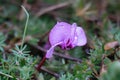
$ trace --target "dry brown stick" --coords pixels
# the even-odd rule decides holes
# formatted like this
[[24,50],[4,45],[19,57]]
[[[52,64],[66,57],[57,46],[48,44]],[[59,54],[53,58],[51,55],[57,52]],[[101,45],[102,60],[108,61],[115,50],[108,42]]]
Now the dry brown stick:
[[70,56],[64,55],[60,53],[56,53],[56,52],[53,54],[62,58],[68,59],[69,60],[76,61],[81,63],[83,61],[81,59],[75,58]]
[[[58,57],[64,58],[69,60],[76,61],[81,63],[83,61],[81,59],[75,58],[70,56],[64,55],[60,53],[54,52],[55,57],[56,56],[60,56]],[[46,53],[48,51],[43,48],[39,46],[31,45],[38,49]]]
[[46,72],[56,77],[57,78],[59,78],[59,74],[56,73],[49,70],[42,66],[41,69],[41,70]]
[[71,4],[71,1],[67,1],[67,2],[57,4],[46,8],[40,10],[36,15],[38,17],[46,13],[54,10],[60,8],[67,6]]
[[50,31],[47,31],[46,33],[41,36],[42,41],[46,36],[48,36]]

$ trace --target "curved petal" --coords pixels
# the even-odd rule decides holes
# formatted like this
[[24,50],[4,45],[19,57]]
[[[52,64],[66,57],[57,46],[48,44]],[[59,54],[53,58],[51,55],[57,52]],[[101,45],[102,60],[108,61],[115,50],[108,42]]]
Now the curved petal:
[[70,43],[74,41],[76,31],[77,25],[76,23],[73,23],[71,27],[71,31],[70,40],[71,38]]
[[87,43],[87,39],[84,31],[81,27],[77,27],[76,32],[77,44],[75,45],[79,46],[82,46],[86,44]]
[[54,50],[54,47],[51,47],[48,51],[47,49],[46,58],[51,58],[53,54]]
[[48,50],[47,49],[46,58],[51,58],[53,54],[54,50],[54,48],[58,45],[62,44],[64,42],[61,42],[57,43],[54,45]]

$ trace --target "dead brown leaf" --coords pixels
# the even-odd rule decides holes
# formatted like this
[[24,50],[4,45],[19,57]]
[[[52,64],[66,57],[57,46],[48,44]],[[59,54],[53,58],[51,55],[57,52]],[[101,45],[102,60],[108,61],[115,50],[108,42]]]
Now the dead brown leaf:
[[113,42],[109,42],[104,45],[104,50],[109,50],[113,48],[114,48],[119,45],[119,42],[117,41],[111,41]]

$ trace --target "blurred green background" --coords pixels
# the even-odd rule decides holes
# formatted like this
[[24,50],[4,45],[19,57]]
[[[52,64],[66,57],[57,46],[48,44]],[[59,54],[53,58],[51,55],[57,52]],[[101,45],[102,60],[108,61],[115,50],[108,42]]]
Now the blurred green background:
[[[119,76],[120,74],[120,69],[118,68],[120,63],[119,61],[120,57],[120,0],[0,0],[0,80],[56,80],[120,80]],[[71,50],[66,51],[62,50],[58,47],[55,51],[61,54],[69,57],[69,56],[76,59],[75,61],[71,61],[71,59],[58,56],[55,56],[51,59],[46,61],[43,66],[42,71],[38,72],[35,68],[35,64],[36,66],[41,60],[42,59],[45,52],[40,49],[36,48],[39,47],[45,49],[45,47],[48,43],[48,36],[49,32],[56,23],[58,21],[63,21],[67,22],[71,24],[75,22],[79,26],[83,27],[87,36],[88,41],[86,45],[82,47],[77,47]],[[24,11],[21,7],[22,4],[25,7],[28,12],[30,16],[28,24],[27,34],[25,38],[25,43],[27,46],[27,48],[24,48],[22,51],[23,54],[19,54],[20,49],[19,48],[22,39],[26,18],[27,17]],[[81,59],[82,63],[79,62],[79,59]],[[19,46],[14,46],[17,45]],[[26,53],[27,50],[27,55]]]

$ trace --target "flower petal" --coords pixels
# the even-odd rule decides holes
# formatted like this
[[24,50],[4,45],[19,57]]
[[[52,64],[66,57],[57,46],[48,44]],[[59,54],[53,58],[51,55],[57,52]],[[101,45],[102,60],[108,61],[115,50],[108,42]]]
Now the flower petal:
[[77,44],[75,45],[80,46],[82,46],[86,44],[87,42],[86,36],[84,31],[81,27],[77,27],[76,32]]
[[58,45],[62,44],[64,42],[61,42],[57,43],[54,45],[48,50],[47,49],[46,58],[51,58],[53,54],[54,50],[54,48]]
[[71,25],[67,23],[63,22],[57,22],[57,23],[50,32],[49,37],[49,39],[51,46],[62,41],[64,41],[67,36],[70,35],[70,30],[71,28],[70,27]]
[[47,51],[46,56],[46,58],[51,58],[53,54],[54,50],[54,48],[52,47]]
[[70,40],[71,38],[70,43],[74,41],[76,31],[77,25],[76,23],[73,23],[71,27],[71,33]]

